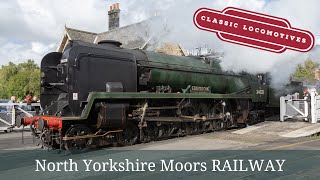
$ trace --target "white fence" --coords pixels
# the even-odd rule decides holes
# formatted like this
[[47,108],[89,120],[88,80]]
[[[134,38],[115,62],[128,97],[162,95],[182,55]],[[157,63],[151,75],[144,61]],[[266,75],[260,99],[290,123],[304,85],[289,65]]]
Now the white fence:
[[303,98],[304,99],[299,99],[299,93],[294,94],[280,97],[280,121],[283,121],[282,122],[287,119],[301,119],[307,121],[311,123],[317,123],[320,119],[320,97],[315,90],[310,90],[310,95]]
[[0,113],[0,131],[11,132],[15,126],[15,120],[18,114],[22,114],[22,116],[32,116],[36,114],[37,113],[34,109],[35,107],[40,108],[40,103],[34,103],[30,104],[24,103],[0,103],[0,107],[2,107]]
[[312,117],[315,118],[311,121],[318,122],[320,121],[320,95],[316,95],[314,99],[315,103],[314,101],[314,111],[315,115]]

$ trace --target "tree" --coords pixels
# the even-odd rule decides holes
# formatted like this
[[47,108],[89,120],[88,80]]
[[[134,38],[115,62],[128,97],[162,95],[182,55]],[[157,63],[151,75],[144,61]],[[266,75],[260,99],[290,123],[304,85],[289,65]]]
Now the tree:
[[319,68],[319,64],[318,64],[315,62],[311,60],[308,60],[303,63],[305,64],[302,64],[298,65],[298,66],[294,75],[295,77],[309,79],[314,79],[314,75],[316,68]]
[[38,96],[40,95],[40,69],[38,65],[32,60],[30,60],[30,59],[25,62],[19,64],[15,64],[11,62],[10,61],[8,65],[3,65],[0,70],[0,98],[5,99],[11,98],[9,97],[13,95],[15,96],[19,99],[23,99],[25,96],[27,92],[31,92],[33,95]]

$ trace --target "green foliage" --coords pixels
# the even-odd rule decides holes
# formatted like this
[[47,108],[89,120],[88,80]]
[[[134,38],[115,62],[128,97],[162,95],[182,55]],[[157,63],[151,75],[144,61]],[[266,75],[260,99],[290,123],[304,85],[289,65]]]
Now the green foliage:
[[33,94],[34,95],[39,97],[40,91],[40,71],[39,67],[34,61],[29,59],[25,62],[19,64],[15,64],[11,62],[7,65],[3,65],[0,70],[0,98],[3,99],[9,99],[11,95],[12,96],[14,95],[15,96],[19,99],[23,99],[28,92]]
[[314,75],[316,67],[317,68],[319,68],[319,64],[318,64],[315,62],[311,60],[308,60],[304,62],[305,63],[298,66],[294,75],[295,77],[309,79],[314,79]]

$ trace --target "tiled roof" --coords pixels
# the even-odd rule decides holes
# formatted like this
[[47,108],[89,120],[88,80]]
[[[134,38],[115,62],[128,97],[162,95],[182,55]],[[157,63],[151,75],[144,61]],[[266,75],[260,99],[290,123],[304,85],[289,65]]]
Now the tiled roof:
[[155,52],[167,54],[172,55],[180,56],[184,55],[183,49],[181,48],[179,44],[166,42],[167,43],[163,43],[160,47],[155,50]]
[[97,42],[98,42],[102,40],[115,40],[121,42],[125,48],[140,48],[145,43],[146,43],[151,36],[148,32],[148,24],[144,22],[139,22],[141,23],[138,23],[126,26],[116,29],[98,34]]
[[144,22],[140,22],[140,23],[133,24],[109,31],[100,33],[96,33],[79,30],[67,27],[66,26],[66,30],[70,38],[70,40],[81,40],[87,42],[96,43],[103,40],[115,40],[121,42],[125,48],[139,48],[145,44],[151,36],[148,33],[148,24]]
[[89,32],[75,29],[67,27],[66,26],[66,30],[68,34],[72,41],[73,40],[81,40],[87,42],[94,42],[95,39],[97,35],[97,33]]
[[[159,43],[161,39],[157,39],[159,35],[155,32],[151,30],[149,25],[151,21],[151,19],[126,26],[100,33],[89,32],[75,29],[67,27],[65,27],[65,31],[68,36],[68,40],[79,40],[92,43],[97,43],[103,40],[114,40],[118,41],[122,43],[122,47],[127,48],[134,49],[141,48],[162,53],[174,55],[185,55],[182,48],[178,44],[170,43],[162,43],[164,42]],[[62,51],[67,43],[62,40],[58,48],[59,51]],[[158,18],[153,18],[152,21],[153,23],[157,23]]]

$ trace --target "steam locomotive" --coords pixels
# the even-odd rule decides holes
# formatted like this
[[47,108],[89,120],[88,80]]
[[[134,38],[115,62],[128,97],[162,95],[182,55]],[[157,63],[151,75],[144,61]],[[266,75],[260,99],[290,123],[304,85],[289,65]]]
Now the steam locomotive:
[[46,55],[41,62],[41,105],[44,110],[42,114],[31,117],[17,117],[16,126],[22,126],[30,125],[33,136],[41,140],[42,145],[52,148],[69,149],[84,149],[93,145],[100,145],[112,143],[118,143],[128,145],[171,137],[214,131],[242,125],[262,120],[270,111],[278,106],[273,90],[269,87],[269,81],[265,74],[254,75],[246,73],[237,73],[222,71],[219,60],[212,58],[208,58],[166,55],[142,50],[121,48],[121,42],[107,40],[94,44],[78,41],[72,41],[68,44],[63,53],[53,52]]

